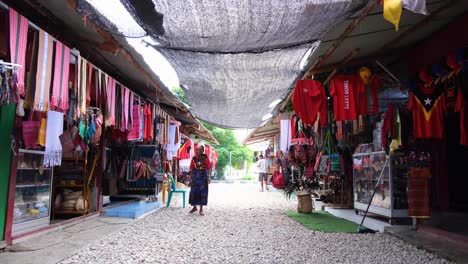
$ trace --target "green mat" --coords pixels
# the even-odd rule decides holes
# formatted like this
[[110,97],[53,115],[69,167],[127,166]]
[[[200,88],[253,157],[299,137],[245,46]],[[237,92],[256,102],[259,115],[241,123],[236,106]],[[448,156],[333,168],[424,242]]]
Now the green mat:
[[309,229],[329,233],[357,233],[359,225],[353,222],[348,221],[344,219],[336,217],[325,211],[316,211],[309,214],[305,214],[299,213],[295,211],[290,210],[286,212],[287,216],[300,223]]

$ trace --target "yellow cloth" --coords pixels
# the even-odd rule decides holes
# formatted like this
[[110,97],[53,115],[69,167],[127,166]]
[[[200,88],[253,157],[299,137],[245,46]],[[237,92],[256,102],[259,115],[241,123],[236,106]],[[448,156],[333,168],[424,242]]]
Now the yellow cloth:
[[364,84],[367,85],[370,83],[370,79],[372,75],[372,74],[371,70],[367,67],[364,66],[359,69],[359,74]]
[[383,3],[383,15],[386,20],[395,25],[396,32],[397,31],[398,31],[400,19],[402,14],[402,0],[384,0]]

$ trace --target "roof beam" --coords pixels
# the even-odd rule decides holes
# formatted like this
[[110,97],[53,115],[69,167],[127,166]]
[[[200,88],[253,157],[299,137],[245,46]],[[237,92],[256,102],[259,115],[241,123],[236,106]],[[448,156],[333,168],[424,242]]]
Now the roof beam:
[[354,19],[348,26],[338,39],[334,41],[332,45],[328,48],[326,52],[318,58],[306,72],[301,79],[304,79],[308,77],[312,71],[320,67],[325,61],[329,59],[334,52],[344,41],[355,29],[368,15],[381,0],[371,0],[363,9],[359,16]]
[[[304,74],[301,79],[305,79],[310,77],[312,72],[314,71],[324,64],[325,61],[329,59],[334,52],[344,41],[356,28],[370,13],[374,8],[381,0],[370,0],[366,6],[362,10],[360,14],[353,20],[339,37],[339,38],[335,40],[331,46],[326,50],[324,54],[320,56]],[[293,91],[291,90],[286,98],[281,105],[280,109],[284,109],[292,95]]]

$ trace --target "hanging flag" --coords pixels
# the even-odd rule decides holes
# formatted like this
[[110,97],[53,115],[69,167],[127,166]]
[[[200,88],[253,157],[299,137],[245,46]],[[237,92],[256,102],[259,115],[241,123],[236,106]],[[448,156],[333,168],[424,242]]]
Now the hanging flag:
[[402,12],[402,0],[383,0],[383,15],[386,20],[395,25],[396,32],[397,31],[398,31],[400,19]]
[[426,2],[426,0],[402,0],[402,7],[406,9],[415,13],[417,13],[427,15]]

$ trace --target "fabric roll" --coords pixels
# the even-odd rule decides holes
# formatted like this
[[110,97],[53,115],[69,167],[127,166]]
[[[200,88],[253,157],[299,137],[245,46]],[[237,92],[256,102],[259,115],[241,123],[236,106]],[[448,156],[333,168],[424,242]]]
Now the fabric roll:
[[280,121],[280,148],[283,153],[286,153],[291,145],[291,126],[290,121],[289,119],[285,119]]
[[45,151],[43,163],[44,167],[48,167],[59,166],[61,165],[62,155],[62,147],[59,136],[63,134],[63,130],[64,114],[60,112],[52,111],[52,110],[48,112],[47,120],[46,133]]
[[27,34],[28,30],[29,22],[26,18],[20,15],[13,9],[9,7],[10,41],[10,47],[11,61],[12,63],[22,65],[17,70],[18,91],[19,95],[24,96],[25,94],[24,82],[25,78],[25,62],[27,43]]
[[53,53],[53,38],[49,34],[42,30],[40,30],[39,35],[39,47],[37,63],[36,86],[35,96],[34,101],[34,110],[41,111],[47,111],[49,108],[50,88],[51,84],[52,59]]
[[68,83],[69,75],[70,53],[70,49],[59,41],[56,41],[56,48],[55,63],[54,72],[53,89],[51,101],[51,108],[56,108],[64,111],[68,110]]

